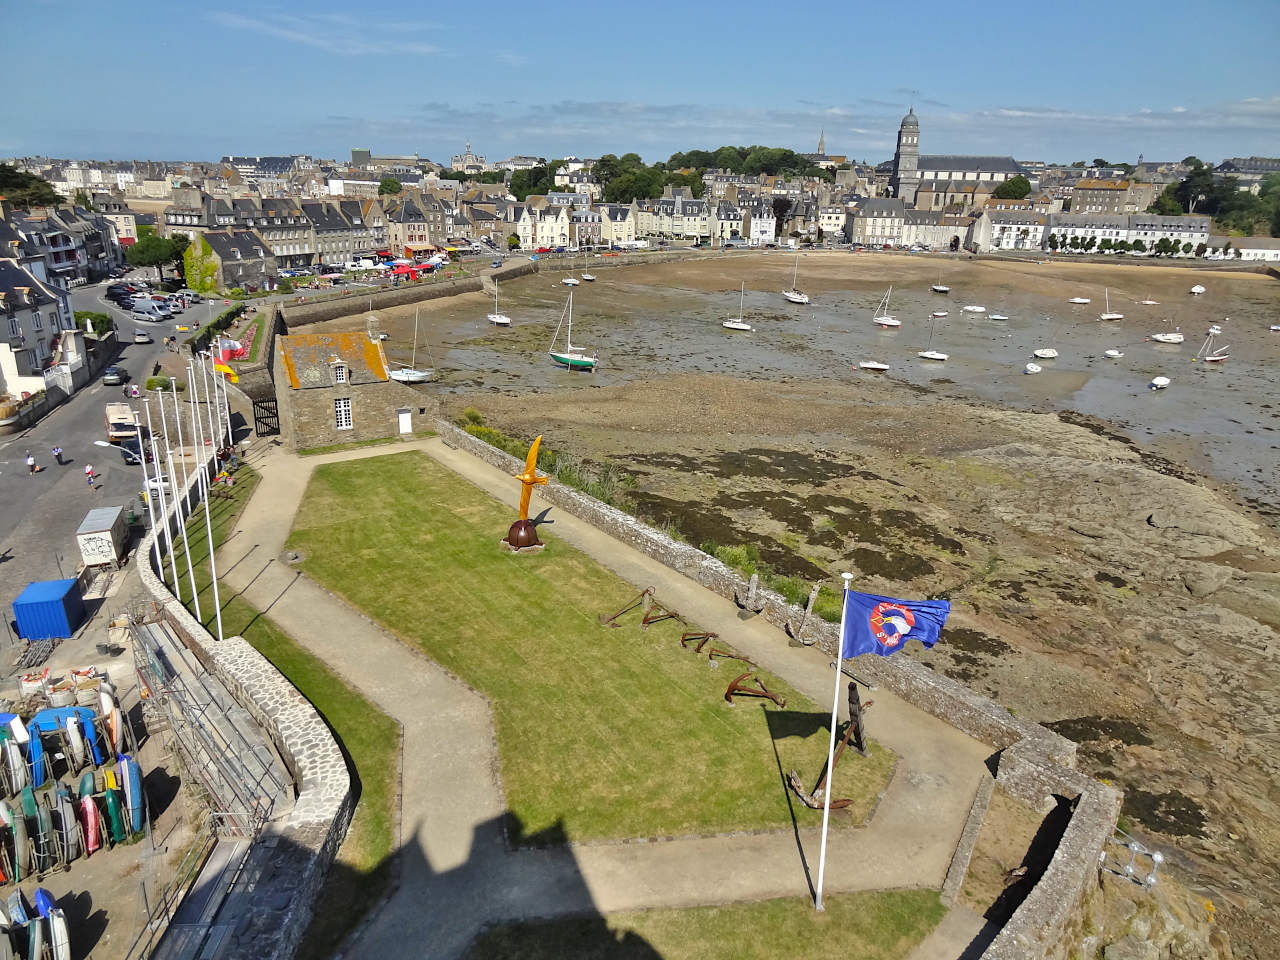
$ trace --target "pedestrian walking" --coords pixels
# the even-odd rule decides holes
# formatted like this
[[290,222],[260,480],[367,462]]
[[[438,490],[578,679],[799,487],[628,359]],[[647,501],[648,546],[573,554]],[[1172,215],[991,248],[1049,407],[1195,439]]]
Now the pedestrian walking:
[[25,461],[29,471],[29,475],[34,475],[38,470],[34,456],[28,451],[26,455],[26,461]]
[[59,446],[55,445],[51,451],[58,465],[64,465],[63,456],[63,449]]
[[86,465],[84,470],[87,484],[91,490],[95,487],[96,476],[92,464],[86,464]]

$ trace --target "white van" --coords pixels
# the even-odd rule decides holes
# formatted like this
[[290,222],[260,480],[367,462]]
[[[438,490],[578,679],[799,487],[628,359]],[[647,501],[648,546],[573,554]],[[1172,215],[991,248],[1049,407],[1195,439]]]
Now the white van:
[[152,322],[162,322],[170,317],[170,311],[164,306],[154,301],[139,300],[134,303],[129,315],[134,319]]

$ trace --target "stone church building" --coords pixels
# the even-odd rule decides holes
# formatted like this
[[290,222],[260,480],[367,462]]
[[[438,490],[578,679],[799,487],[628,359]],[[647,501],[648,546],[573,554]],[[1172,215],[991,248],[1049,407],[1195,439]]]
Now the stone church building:
[[919,153],[920,130],[919,121],[912,108],[901,122],[889,179],[892,195],[904,201],[907,207],[941,211],[950,207],[962,207],[967,212],[980,207],[1000,183],[1023,172],[1011,156],[923,155]]

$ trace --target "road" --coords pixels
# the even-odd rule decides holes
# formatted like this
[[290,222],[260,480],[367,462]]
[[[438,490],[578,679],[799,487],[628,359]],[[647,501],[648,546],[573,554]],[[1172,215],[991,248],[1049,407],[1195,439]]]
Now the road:
[[[130,503],[142,488],[141,468],[124,464],[119,451],[94,445],[105,438],[104,403],[122,400],[120,387],[102,385],[100,376],[24,432],[0,438],[0,606],[6,621],[12,620],[12,602],[30,582],[73,575],[79,556],[74,535],[89,508]],[[77,288],[71,295],[73,309],[111,313],[123,348],[117,362],[141,385],[163,352],[162,337],[174,334],[178,323],[189,316],[191,324],[204,323],[205,314],[215,309],[202,303],[175,320],[157,324],[136,324],[102,298],[105,284]],[[90,491],[84,477],[84,465],[92,463],[100,478],[100,486]],[[132,344],[134,327],[150,331],[155,341],[151,344]],[[43,470],[30,476],[24,461],[29,450]],[[50,451],[55,444],[63,448],[66,466],[57,466]],[[141,401],[131,401],[141,413]]]

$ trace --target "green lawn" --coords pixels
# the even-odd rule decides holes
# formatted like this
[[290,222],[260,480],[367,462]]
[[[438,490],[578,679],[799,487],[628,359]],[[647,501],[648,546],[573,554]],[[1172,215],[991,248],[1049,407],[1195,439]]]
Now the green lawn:
[[[342,867],[330,871],[316,904],[312,922],[304,938],[297,957],[314,960],[329,956],[340,940],[386,892],[395,840],[396,793],[400,732],[398,723],[379,710],[249,604],[220,583],[224,636],[242,635],[271,662],[310,701],[332,729],[345,754],[359,801],[347,836],[337,856]],[[216,630],[203,509],[190,518],[188,533],[204,623],[214,637]],[[259,479],[249,467],[239,468],[231,500],[215,499],[210,502],[215,545],[220,545],[234,527],[235,521]],[[183,596],[190,606],[189,582],[183,579]],[[186,558],[179,546],[179,559]]]
[[[624,605],[638,590],[555,538],[554,524],[542,528],[549,547],[538,555],[514,556],[498,548],[513,512],[417,451],[317,467],[296,519],[288,547],[302,552],[304,571],[490,697],[493,704],[506,800],[518,833],[582,840],[791,828],[793,813],[802,827],[820,823],[821,814],[792,801],[781,779],[793,766],[812,784],[825,761],[829,710],[810,702],[771,676],[764,681],[789,701],[785,712],[762,700],[744,699],[729,707],[722,698],[729,681],[748,668],[727,660],[717,670],[678,643],[682,627],[672,620],[642,630],[634,612],[620,630],[602,628],[595,619]],[[842,763],[837,792],[856,801],[836,822],[862,823],[891,773],[894,757],[877,746],[869,759],[852,756]]]
[[901,890],[826,896],[824,913],[816,913],[810,900],[793,898],[722,906],[620,913],[604,917],[564,919],[497,927],[476,938],[464,960],[777,960],[831,960],[836,957],[863,960],[897,960],[908,955],[946,914],[935,890]]

